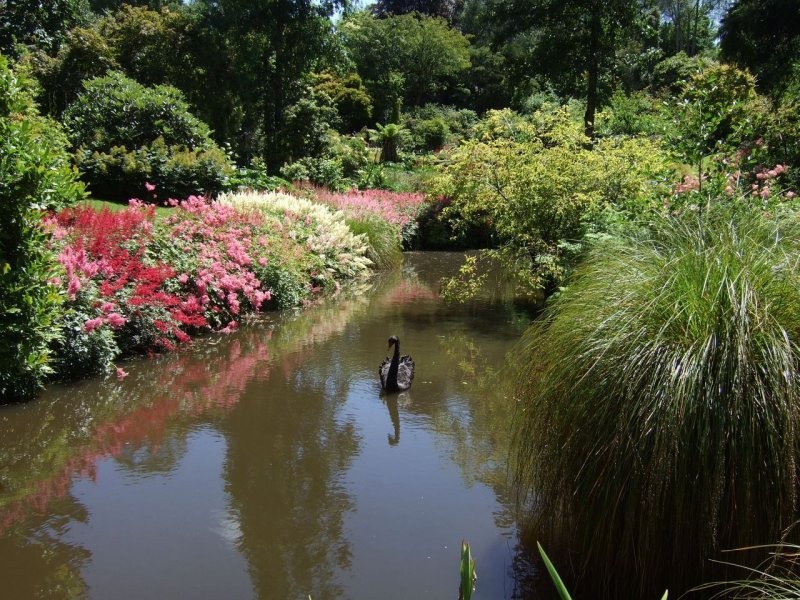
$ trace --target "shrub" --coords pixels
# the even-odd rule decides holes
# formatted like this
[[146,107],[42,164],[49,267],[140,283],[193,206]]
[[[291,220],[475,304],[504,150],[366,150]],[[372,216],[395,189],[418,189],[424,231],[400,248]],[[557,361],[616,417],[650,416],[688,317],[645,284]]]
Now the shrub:
[[83,190],[69,166],[64,137],[55,123],[37,116],[27,81],[17,76],[9,67],[5,58],[0,55],[0,224],[0,329],[2,340],[0,351],[0,400],[28,399],[42,386],[45,378],[51,371],[49,346],[58,336],[58,317],[62,298],[52,281],[58,275],[55,257],[48,247],[46,234],[40,226],[40,209],[53,209],[76,202],[84,196]]
[[208,127],[192,115],[180,92],[169,86],[144,87],[118,72],[86,82],[84,91],[63,115],[75,153],[76,162],[96,195],[111,199],[125,200],[146,181],[156,185],[164,197],[182,197],[195,193],[213,194],[221,190],[232,167],[224,153],[211,139]]
[[381,190],[365,190],[361,191],[353,190],[342,193],[333,193],[323,188],[314,189],[314,195],[317,200],[347,214],[350,218],[358,220],[368,220],[375,215],[390,224],[393,228],[396,241],[405,245],[409,244],[415,234],[416,217],[424,202],[424,196],[419,193],[404,193]]
[[417,149],[428,151],[432,151],[440,149],[444,146],[448,138],[450,132],[446,122],[442,119],[436,118],[419,121],[412,133],[414,140],[414,144]]
[[516,275],[522,292],[535,294],[553,292],[564,279],[584,248],[586,235],[603,231],[605,213],[611,209],[632,218],[651,209],[653,189],[671,178],[671,170],[654,143],[644,140],[601,140],[590,150],[580,123],[570,118],[566,109],[552,113],[538,113],[531,119],[523,119],[508,111],[494,111],[478,129],[480,137],[455,149],[430,187],[430,195],[448,202],[442,216],[455,224],[456,233],[464,233],[471,229],[485,229],[496,250],[489,252],[503,261]]
[[278,221],[277,227],[286,232],[291,239],[301,244],[315,262],[310,265],[312,282],[317,286],[330,287],[338,280],[365,274],[370,262],[366,257],[367,248],[364,237],[353,233],[347,225],[343,214],[319,203],[282,193],[243,193],[225,194],[220,197],[220,203]]
[[727,65],[714,65],[692,75],[684,87],[673,112],[674,128],[669,137],[670,147],[674,149],[682,160],[697,167],[700,176],[703,158],[716,153],[729,152],[754,139],[756,133],[760,128],[759,119],[764,112],[763,105],[755,92],[755,79],[746,72]]
[[787,176],[794,186],[800,187],[800,85],[795,89],[784,95],[765,120],[763,132],[763,146],[757,157],[765,164],[782,164],[794,167]]
[[287,188],[290,184],[288,180],[275,176],[269,175],[266,164],[259,158],[254,158],[249,165],[236,167],[226,182],[225,191],[249,190],[268,191],[273,191],[279,188]]
[[341,77],[328,72],[315,75],[314,90],[325,94],[331,98],[338,112],[340,120],[340,130],[344,132],[354,132],[368,125],[372,112],[372,100],[365,88],[359,75],[354,73]]
[[797,458],[800,449],[797,376],[800,320],[796,307],[800,234],[796,218],[775,218],[722,197],[700,216],[695,212],[656,220],[651,231],[606,241],[595,248],[542,320],[529,330],[517,353],[518,376],[517,481],[530,495],[537,535],[580,553],[577,571],[591,597],[652,597],[666,586],[678,593],[708,578],[720,550],[773,542],[796,520]]
[[683,51],[673,55],[656,64],[649,78],[650,91],[655,95],[666,97],[677,96],[694,75],[712,65],[714,61],[700,55],[692,57],[687,56]]
[[349,182],[345,181],[343,168],[341,162],[334,158],[321,158],[305,157],[296,161],[283,166],[280,173],[284,179],[294,182],[306,182],[335,189],[345,188]]
[[75,302],[60,319],[60,336],[55,342],[52,349],[54,358],[53,365],[55,379],[70,379],[103,374],[110,372],[113,362],[120,355],[120,349],[115,338],[114,331],[109,327],[102,327],[88,331],[85,324],[96,317],[96,312],[86,300],[94,300],[97,296],[93,294],[81,294],[86,299],[82,302]]
[[478,122],[478,117],[473,111],[465,109],[456,109],[451,107],[430,104],[423,107],[414,109],[403,116],[403,124],[409,132],[411,148],[417,151],[433,151],[441,148],[452,138],[462,139],[468,137],[472,127]]
[[[107,371],[114,356],[113,349],[105,339],[109,334],[101,330],[112,330],[120,354],[148,353],[173,349],[177,342],[186,342],[190,338],[181,328],[187,324],[205,326],[199,305],[191,297],[187,300],[166,289],[168,280],[176,275],[174,269],[162,261],[147,257],[152,239],[154,208],[135,204],[126,210],[114,212],[107,209],[98,211],[86,206],[60,212],[49,224],[60,246],[59,260],[63,269],[62,286],[67,297],[66,307],[69,317],[64,324],[68,338],[86,347],[85,351],[74,348],[60,348],[66,352],[60,360],[63,367],[85,368],[86,354],[92,354],[109,362],[97,364],[97,371]],[[86,317],[82,324],[85,337],[69,330],[78,317]],[[73,376],[62,369],[61,377]]]
[[655,135],[663,133],[666,125],[664,112],[655,100],[643,92],[638,92],[627,94],[618,90],[612,96],[608,108],[598,114],[598,132],[602,135]]

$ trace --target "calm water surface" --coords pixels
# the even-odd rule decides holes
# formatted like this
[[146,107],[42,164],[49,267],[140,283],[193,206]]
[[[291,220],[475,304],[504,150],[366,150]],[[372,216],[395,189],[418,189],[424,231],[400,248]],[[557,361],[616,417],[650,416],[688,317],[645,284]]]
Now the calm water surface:
[[[517,529],[506,479],[509,403],[499,391],[497,371],[528,320],[514,305],[486,300],[462,306],[445,305],[437,296],[439,278],[457,270],[458,255],[411,253],[403,268],[302,313],[272,314],[232,335],[211,337],[176,355],[125,363],[129,376],[53,387],[31,404],[0,408],[0,578],[3,598],[163,598],[368,599],[457,598],[460,541],[465,538],[471,542],[479,576],[476,599],[519,598],[529,589],[535,572],[518,549]],[[402,353],[412,353],[418,369],[411,391],[382,397],[376,371],[391,333],[400,336]]]

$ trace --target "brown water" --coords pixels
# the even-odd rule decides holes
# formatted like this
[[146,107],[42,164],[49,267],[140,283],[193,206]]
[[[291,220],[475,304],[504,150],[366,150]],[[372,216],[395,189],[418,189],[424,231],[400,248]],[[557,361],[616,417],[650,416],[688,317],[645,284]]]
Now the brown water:
[[[460,540],[470,540],[479,576],[475,599],[520,598],[534,574],[518,547],[517,529],[505,477],[510,406],[499,390],[497,370],[528,319],[511,305],[487,300],[460,306],[445,305],[437,295],[439,278],[456,270],[458,255],[418,253],[407,255],[405,267],[304,312],[270,315],[236,333],[200,341],[179,354],[124,364],[130,376],[51,387],[34,403],[0,408],[0,598],[157,598],[374,599],[457,598]],[[410,392],[382,397],[376,371],[391,333],[400,336],[403,353],[413,354],[418,370]]]

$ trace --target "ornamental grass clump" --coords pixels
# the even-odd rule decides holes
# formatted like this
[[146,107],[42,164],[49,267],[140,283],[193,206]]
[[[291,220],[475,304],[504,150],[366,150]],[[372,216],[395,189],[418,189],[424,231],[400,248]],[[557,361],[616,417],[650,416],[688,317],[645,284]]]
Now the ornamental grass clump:
[[520,408],[516,429],[517,479],[532,508],[534,532],[550,548],[559,547],[572,552],[580,591],[595,597],[652,597],[668,588],[672,596],[714,576],[719,550],[774,543],[797,517],[800,402],[797,377],[800,358],[800,228],[796,217],[776,218],[755,210],[712,208],[702,215],[690,213],[658,222],[653,230],[596,245],[570,284],[526,335],[518,353],[517,397]]

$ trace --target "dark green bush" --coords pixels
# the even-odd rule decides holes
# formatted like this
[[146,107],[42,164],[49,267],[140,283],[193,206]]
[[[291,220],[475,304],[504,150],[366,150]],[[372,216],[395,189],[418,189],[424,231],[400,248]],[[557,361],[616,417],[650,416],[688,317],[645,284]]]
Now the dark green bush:
[[41,208],[55,209],[71,204],[84,197],[83,189],[69,165],[69,158],[65,148],[65,138],[54,122],[38,117],[25,80],[18,77],[9,67],[5,58],[0,55],[0,225],[0,356],[0,400],[27,399],[38,390],[51,371],[49,346],[59,334],[58,317],[62,299],[51,280],[58,275],[57,261],[49,248],[47,235],[41,227]]
[[450,137],[462,139],[469,136],[473,126],[479,121],[477,115],[473,110],[463,109],[458,109],[448,106],[430,104],[412,110],[403,116],[403,125],[410,133],[412,144],[415,149],[428,151],[440,148],[447,142]]
[[191,114],[180,92],[169,86],[144,87],[117,72],[86,82],[84,91],[63,114],[75,152],[76,161],[94,194],[105,198],[123,200],[139,195],[145,181],[156,185],[159,197],[184,197],[190,194],[213,194],[221,190],[233,167],[224,152],[211,140],[208,127]]
[[643,92],[636,92],[628,94],[618,89],[611,97],[609,107],[598,115],[597,130],[602,135],[655,135],[662,134],[666,126],[666,117],[659,102]]
[[91,311],[84,312],[77,308],[72,310],[61,318],[61,334],[53,346],[54,364],[54,374],[56,378],[64,380],[108,373],[111,369],[114,359],[119,355],[120,351],[115,339],[113,330],[109,327],[100,327],[88,333],[85,328],[85,322],[96,315]]
[[336,158],[320,158],[306,157],[286,165],[281,169],[281,177],[293,182],[308,182],[334,190],[346,188],[348,183],[345,179],[341,163]]
[[441,149],[447,141],[450,132],[447,123],[440,118],[422,120],[417,123],[415,128],[412,132],[415,147],[420,150],[431,151]]
[[259,191],[272,191],[282,188],[287,189],[291,183],[287,180],[276,176],[269,175],[266,165],[263,160],[258,157],[252,160],[248,166],[240,166],[236,168],[226,182],[226,191],[234,191],[244,189],[249,189]]
[[365,88],[359,75],[354,73],[341,77],[331,73],[322,73],[315,76],[314,90],[330,97],[338,111],[340,131],[347,133],[356,131],[370,124],[372,112],[372,100]]
[[650,91],[655,95],[669,97],[679,94],[695,73],[696,74],[715,63],[704,56],[696,56],[690,57],[683,52],[673,55],[656,64],[649,78]]

